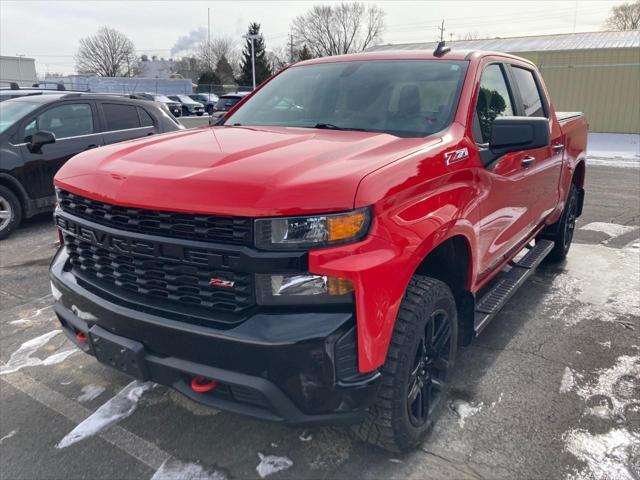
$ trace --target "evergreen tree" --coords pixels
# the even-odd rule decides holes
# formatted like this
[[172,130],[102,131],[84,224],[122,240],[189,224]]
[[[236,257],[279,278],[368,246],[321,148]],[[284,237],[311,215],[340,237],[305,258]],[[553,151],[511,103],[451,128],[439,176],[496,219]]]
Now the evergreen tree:
[[[258,85],[272,74],[270,66],[266,56],[264,38],[261,36],[254,40],[255,70],[256,85]],[[252,69],[251,46],[251,40],[246,38],[245,46],[242,53],[241,72],[238,82],[240,85],[247,86],[252,85]],[[260,35],[260,24],[254,22],[249,25],[248,35]]]
[[302,49],[299,50],[298,55],[298,60],[301,61],[308,60],[313,58],[313,56],[308,48],[306,44],[304,44],[302,48]]
[[198,86],[201,86],[218,85],[220,84],[220,80],[215,72],[209,70],[202,73],[198,80]]
[[224,54],[220,56],[217,62],[215,72],[219,79],[221,83],[226,85],[235,83],[235,81],[232,67]]

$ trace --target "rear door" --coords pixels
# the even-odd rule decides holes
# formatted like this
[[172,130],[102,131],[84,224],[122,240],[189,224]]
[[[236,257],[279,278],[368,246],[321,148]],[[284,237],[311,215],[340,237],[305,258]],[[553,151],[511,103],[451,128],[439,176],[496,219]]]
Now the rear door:
[[110,144],[142,137],[158,133],[158,127],[149,113],[142,107],[134,104],[112,102],[99,102],[105,144]]
[[[98,119],[95,104],[91,101],[82,101],[81,99],[74,102],[66,102],[54,105],[38,112],[25,120],[20,129],[19,136],[22,140],[20,147],[24,162],[24,166],[21,173],[21,180],[32,199],[54,195],[53,178],[62,165],[71,157],[86,150],[103,145],[102,135],[98,128]],[[56,142],[43,146],[40,152],[32,152],[29,146],[30,136],[39,131],[50,131],[56,136]]]
[[519,115],[529,117],[543,117],[549,119],[550,137],[551,141],[549,146],[536,149],[528,150],[526,154],[530,161],[525,173],[534,201],[530,206],[530,213],[537,224],[541,224],[545,219],[558,205],[559,195],[558,189],[562,163],[562,133],[559,125],[550,111],[550,106],[540,80],[536,72],[525,64],[512,64],[508,68],[516,97],[516,101]]

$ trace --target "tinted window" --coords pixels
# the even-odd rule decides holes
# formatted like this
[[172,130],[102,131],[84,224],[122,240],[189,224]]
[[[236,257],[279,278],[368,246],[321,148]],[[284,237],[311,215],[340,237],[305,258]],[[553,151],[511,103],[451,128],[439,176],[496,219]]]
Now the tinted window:
[[141,126],[136,107],[131,105],[117,104],[103,104],[102,106],[106,121],[106,130],[109,131],[137,128]]
[[144,127],[153,127],[154,125],[153,119],[151,117],[145,110],[139,107],[138,106],[138,110],[140,117],[141,126]]
[[61,139],[94,133],[93,116],[90,104],[66,104],[51,108],[36,117],[33,121],[29,123],[25,129],[25,137],[32,135],[38,131],[49,131],[55,134],[57,139]]
[[467,67],[467,62],[457,61],[440,61],[396,60],[392,61],[355,61],[308,65],[290,68],[277,76],[258,91],[227,120],[228,124],[257,125],[271,125],[312,128],[323,125],[333,128],[386,132],[397,136],[410,137],[421,137],[439,131],[449,125],[458,102],[459,89]]
[[525,116],[532,117],[545,117],[545,114],[541,97],[532,71],[514,66],[512,70],[522,98]]
[[505,116],[513,116],[514,112],[506,81],[501,66],[494,64],[487,67],[482,74],[476,107],[476,127],[474,133],[475,140],[480,143],[488,143],[490,139],[494,120],[498,117]]
[[217,110],[221,110],[224,111],[229,110],[237,103],[242,99],[239,97],[221,97],[217,102],[215,106]]

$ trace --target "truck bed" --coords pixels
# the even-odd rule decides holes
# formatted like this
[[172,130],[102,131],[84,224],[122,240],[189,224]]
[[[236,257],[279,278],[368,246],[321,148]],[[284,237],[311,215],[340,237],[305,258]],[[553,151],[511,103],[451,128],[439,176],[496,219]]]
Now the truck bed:
[[572,119],[583,116],[583,112],[556,112],[556,115],[557,119],[561,124],[566,122]]

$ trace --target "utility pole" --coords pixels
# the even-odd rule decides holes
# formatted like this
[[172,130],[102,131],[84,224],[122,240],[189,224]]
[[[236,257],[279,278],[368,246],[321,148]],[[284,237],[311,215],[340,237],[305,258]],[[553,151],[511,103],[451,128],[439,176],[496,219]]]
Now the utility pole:
[[293,37],[293,33],[290,33],[290,63],[293,63],[294,61],[294,48]]
[[454,37],[454,33],[452,32],[449,33],[450,41],[451,42],[452,42]]
[[443,41],[444,39],[444,31],[446,30],[444,26],[444,19],[443,19],[440,27],[438,27],[438,30],[440,30],[440,41]]

